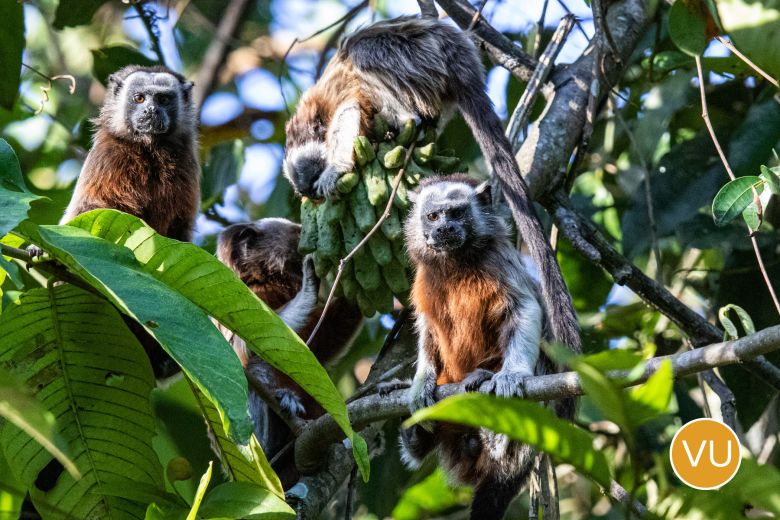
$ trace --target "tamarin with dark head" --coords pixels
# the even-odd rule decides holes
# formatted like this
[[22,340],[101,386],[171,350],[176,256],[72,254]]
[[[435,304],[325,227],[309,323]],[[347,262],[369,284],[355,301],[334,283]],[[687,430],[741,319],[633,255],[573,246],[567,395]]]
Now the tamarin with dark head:
[[[318,301],[318,283],[311,258],[303,258],[298,251],[300,226],[285,219],[267,218],[252,223],[236,224],[225,229],[218,238],[217,257],[234,271],[255,294],[278,313],[281,319],[302,338],[308,338],[324,308]],[[248,350],[244,341],[220,325],[220,329],[231,344],[247,370],[273,390],[280,407],[288,413],[309,420],[325,414],[320,405],[291,379],[272,367]],[[319,331],[309,347],[320,363],[327,364],[334,361],[349,348],[362,324],[362,315],[357,307],[341,298],[335,298]],[[255,391],[250,388],[250,413],[255,425],[255,434],[270,460],[294,438],[284,421],[275,414]],[[273,465],[286,489],[298,481],[291,449],[288,455],[282,457]]]
[[73,196],[61,220],[63,224],[80,214],[97,208],[112,208],[134,215],[144,220],[160,234],[182,241],[190,241],[200,202],[200,168],[197,153],[197,117],[191,97],[192,84],[179,74],[160,66],[146,67],[130,65],[109,76],[106,96],[98,117],[93,121],[96,126],[93,142],[76,185]]
[[356,32],[344,40],[318,82],[302,96],[295,114],[287,124],[287,144],[283,171],[299,194],[316,198],[331,194],[340,175],[354,168],[353,143],[356,136],[369,133],[369,123],[377,112],[399,129],[407,119],[436,120],[458,108],[475,137],[487,161],[494,171],[533,259],[540,271],[541,291],[555,340],[575,350],[580,350],[579,328],[571,300],[553,252],[545,236],[530,199],[528,191],[500,122],[485,91],[484,70],[477,50],[466,34],[439,20],[429,18],[402,17],[392,20],[379,22]]
[[[480,184],[463,174],[429,179],[422,183],[405,225],[406,245],[415,273],[411,296],[419,337],[417,366],[410,393],[411,412],[433,404],[436,385],[463,382],[468,390],[477,390],[506,397],[521,396],[525,377],[555,372],[557,366],[540,351],[541,340],[553,340],[535,282],[525,268],[520,254],[510,241],[507,227],[493,209],[489,183]],[[427,454],[436,450],[443,465],[460,481],[475,488],[471,517],[475,520],[500,520],[512,499],[517,495],[532,470],[534,453],[531,448],[488,430],[436,423],[431,432],[418,425],[401,431],[403,460],[416,468]],[[573,401],[555,403],[559,415],[571,418]]]

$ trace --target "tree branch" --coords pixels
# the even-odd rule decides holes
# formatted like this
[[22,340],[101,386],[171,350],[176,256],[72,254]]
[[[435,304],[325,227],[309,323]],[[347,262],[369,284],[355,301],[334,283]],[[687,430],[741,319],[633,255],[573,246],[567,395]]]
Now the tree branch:
[[200,107],[205,99],[212,90],[220,67],[224,60],[228,50],[229,43],[232,38],[252,1],[250,0],[231,0],[223,12],[222,17],[211,42],[204,55],[201,66],[195,79],[195,84],[193,88],[193,99],[196,107]]
[[480,15],[474,20],[478,12],[466,0],[435,0],[442,8],[462,29],[466,30],[470,28],[480,47],[484,49],[493,62],[507,69],[520,81],[526,82],[530,79],[538,63],[510,40],[494,28]]
[[[674,377],[678,378],[723,366],[747,362],[766,353],[780,350],[780,324],[739,339],[717,343],[672,355],[653,358],[647,361],[643,374],[637,379],[627,379],[629,371],[612,371],[608,375],[617,384],[623,387],[634,386],[645,382],[666,359],[672,362]],[[348,411],[353,427],[358,430],[371,423],[409,415],[407,389],[398,389],[385,395],[373,394],[354,401],[348,405]],[[343,432],[329,415],[325,415],[311,422],[302,432],[296,442],[296,462],[303,469],[301,462],[321,460],[321,455],[330,445],[343,439]],[[547,401],[580,396],[584,393],[578,376],[575,371],[526,378],[524,382],[525,399],[533,401]],[[436,400],[464,392],[460,384],[440,385],[436,391]]]

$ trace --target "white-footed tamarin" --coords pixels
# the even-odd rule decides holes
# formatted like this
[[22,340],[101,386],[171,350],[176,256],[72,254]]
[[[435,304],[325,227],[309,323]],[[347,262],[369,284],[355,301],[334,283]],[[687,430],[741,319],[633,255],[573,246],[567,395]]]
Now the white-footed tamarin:
[[93,121],[96,126],[93,143],[79,177],[71,200],[61,220],[63,224],[80,214],[97,208],[112,208],[132,214],[144,220],[160,234],[182,241],[190,241],[200,202],[200,169],[197,152],[197,117],[191,97],[192,84],[179,74],[160,66],[146,67],[130,65],[109,76],[106,96],[98,117]]
[[[411,296],[419,337],[416,371],[410,391],[411,411],[434,404],[436,385],[463,382],[467,390],[478,390],[506,397],[522,395],[523,378],[557,371],[556,367],[539,348],[542,340],[553,340],[535,282],[525,268],[520,254],[509,238],[507,226],[494,211],[489,183],[480,184],[463,174],[424,180],[405,224],[406,245],[415,273]],[[534,454],[532,449],[497,433],[450,424],[436,423],[431,432],[418,425],[401,432],[404,461],[415,468],[428,453],[436,449],[445,468],[461,481],[476,488],[470,517],[475,520],[500,520],[532,470]],[[556,403],[557,413],[570,418],[574,402]]]
[[[228,226],[220,235],[217,250],[217,257],[235,272],[256,295],[277,312],[282,320],[304,339],[308,338],[324,308],[318,301],[319,282],[315,276],[312,258],[303,259],[298,250],[300,226],[285,219],[267,218],[251,223]],[[292,380],[250,352],[241,338],[220,326],[221,330],[233,347],[246,369],[265,382],[268,388],[273,390],[280,407],[288,413],[308,420],[323,415],[324,409]],[[318,333],[309,347],[322,365],[334,361],[348,348],[362,324],[362,315],[357,307],[342,298],[335,298]],[[257,393],[250,388],[250,413],[255,425],[255,434],[270,460],[294,438],[287,425],[271,410]],[[291,449],[289,454],[280,458],[274,465],[286,490],[298,480]]]
[[518,229],[540,271],[541,291],[554,339],[576,351],[580,349],[579,328],[571,300],[553,252],[544,234],[502,126],[485,91],[484,69],[476,48],[465,33],[439,20],[429,18],[401,17],[376,23],[354,33],[344,40],[317,83],[302,96],[295,114],[288,122],[284,172],[299,194],[315,198],[331,194],[340,175],[354,168],[353,145],[356,135],[369,135],[370,121],[377,112],[398,128],[408,119],[433,120],[445,117],[455,108],[460,111],[475,137],[487,161],[493,169],[518,225]]

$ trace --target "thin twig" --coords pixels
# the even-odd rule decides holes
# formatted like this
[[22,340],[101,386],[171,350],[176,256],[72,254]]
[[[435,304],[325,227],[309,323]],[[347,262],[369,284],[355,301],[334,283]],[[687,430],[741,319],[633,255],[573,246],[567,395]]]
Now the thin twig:
[[557,2],[560,6],[567,14],[575,17],[576,26],[581,33],[585,38],[586,40],[590,40],[590,39],[581,22],[579,17],[577,17],[563,0],[557,0]]
[[742,53],[730,42],[721,36],[717,34],[716,39],[734,54],[778,89],[780,85],[777,80],[772,77]]
[[65,80],[69,82],[68,91],[71,96],[75,93],[77,83],[75,77],[69,74],[57,75],[50,77],[44,74],[35,68],[25,63],[21,63],[24,67],[33,72],[49,82],[47,86],[41,86],[42,96],[39,108],[35,111],[35,115],[41,114],[44,110],[46,104],[49,100],[49,92],[52,88],[54,82],[58,80]]
[[420,132],[419,127],[414,139],[407,148],[404,162],[393,180],[391,192],[383,213],[378,219],[374,226],[363,238],[345,257],[340,260],[337,272],[322,312],[317,322],[306,343],[307,345],[311,345],[313,339],[318,331],[335,296],[335,293],[347,263],[352,259],[355,254],[366,244],[372,235],[378,231],[384,221],[389,218],[394,199],[417,142],[417,138]]
[[156,13],[153,8],[149,8],[145,4],[139,3],[134,5],[134,6],[146,29],[149,35],[152,47],[158,58],[158,60],[162,65],[167,66],[162,50],[159,37],[159,29],[157,26],[157,22]]
[[[628,137],[636,153],[644,172],[644,182],[645,199],[647,207],[647,214],[650,227],[651,245],[656,263],[656,273],[655,280],[663,284],[662,259],[661,252],[657,234],[657,224],[655,218],[655,214],[650,180],[651,170],[641,148],[635,138],[635,136],[617,108],[615,108],[614,113],[617,120]],[[616,107],[616,103],[612,104]]]
[[536,34],[534,39],[533,50],[533,56],[537,58],[541,49],[541,43],[546,19],[546,15],[548,8],[549,0],[544,0],[540,17],[536,25]]
[[[731,180],[735,180],[736,178],[722,149],[709,118],[701,61],[701,58],[697,55],[695,59],[699,84],[700,95],[702,107],[702,116],[711,138],[721,160]],[[777,296],[764,264],[762,256],[753,230],[747,225],[750,238],[756,258],[758,266],[777,312],[780,315],[780,301]],[[762,220],[762,208],[758,193],[755,186],[752,188],[754,201],[757,207],[759,222]]]
[[523,93],[510,118],[506,132],[507,137],[512,145],[514,154],[520,149],[519,138],[521,130],[525,128],[533,106],[537,99],[553,68],[555,60],[566,41],[568,35],[573,27],[574,17],[567,15],[560,22],[550,42],[541,57]]

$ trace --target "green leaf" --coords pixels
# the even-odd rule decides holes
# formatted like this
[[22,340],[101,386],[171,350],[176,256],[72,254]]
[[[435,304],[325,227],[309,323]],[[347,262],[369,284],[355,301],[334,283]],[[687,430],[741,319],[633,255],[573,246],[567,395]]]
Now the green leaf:
[[0,106],[8,110],[13,109],[19,90],[22,65],[22,58],[25,42],[24,5],[16,1],[0,2],[0,17],[4,22],[5,29],[0,32],[0,63],[2,63],[3,73],[0,79]]
[[73,461],[62,450],[63,441],[56,431],[54,416],[35,399],[12,374],[0,369],[0,416],[5,418],[33,439],[58,460],[71,475],[77,479],[81,476]]
[[755,334],[755,327],[752,319],[746,310],[739,306],[734,304],[728,304],[728,305],[721,307],[718,312],[718,318],[725,331],[725,339],[736,339],[740,337],[739,333],[735,325],[728,315],[729,311],[732,310],[737,314],[743,329],[746,335]]
[[611,349],[580,358],[580,360],[597,369],[602,371],[617,370],[630,370],[643,361],[643,357],[641,353],[635,351],[624,349]]
[[457,506],[466,506],[471,500],[472,493],[468,487],[451,487],[447,476],[442,469],[438,468],[421,482],[412,486],[406,490],[392,512],[392,518],[396,520],[416,520],[422,518],[434,517],[440,515]]
[[769,168],[764,165],[760,166],[761,173],[761,177],[768,185],[773,194],[780,195],[780,177],[777,171],[780,167]]
[[630,424],[635,427],[658,417],[666,413],[671,399],[673,387],[673,371],[671,361],[667,360],[662,362],[654,374],[649,378],[647,382],[637,387],[632,388],[628,393],[628,403],[627,410]]
[[69,518],[142,518],[146,505],[104,494],[102,485],[128,479],[159,488],[163,487],[163,472],[152,446],[155,429],[149,398],[155,383],[151,368],[143,350],[112,305],[98,297],[68,284],[48,289],[34,289],[22,296],[20,305],[9,308],[0,317],[0,365],[12,372],[34,390],[36,398],[55,415],[57,428],[67,442],[68,451],[82,476],[78,482],[66,472],[60,475],[50,490],[44,492],[34,485],[39,475],[53,460],[37,443],[30,442],[27,434],[10,424],[4,425],[0,433],[0,444],[17,479],[27,487],[37,507],[49,518],[62,518],[58,511],[70,512]]
[[762,220],[759,216],[758,205],[752,200],[742,213],[742,217],[749,229],[750,233],[757,231],[761,227]]
[[780,43],[780,3],[776,0],[763,0],[759,2],[750,0],[717,0],[717,4],[721,22],[733,45],[742,53],[771,76],[775,78],[780,77],[780,56],[776,51]]
[[113,210],[96,210],[81,215],[68,224],[86,230],[93,235],[123,245],[131,250],[146,272],[183,295],[205,312],[243,339],[250,349],[271,365],[292,378],[330,414],[352,442],[354,455],[364,478],[368,477],[369,463],[365,441],[352,430],[343,399],[326,372],[302,340],[263,302],[255,296],[235,274],[212,255],[195,245],[178,242],[160,235],[136,217]]
[[594,436],[555,416],[552,411],[537,404],[519,399],[501,398],[486,394],[468,393],[450,397],[439,402],[435,405],[418,411],[403,424],[405,428],[422,421],[437,420],[477,427],[483,427],[506,435],[514,440],[528,444],[551,455],[559,461],[571,464],[603,486],[608,487],[611,477],[605,454],[593,448]]
[[675,0],[669,12],[669,33],[671,38],[680,50],[692,56],[701,56],[706,48],[708,41],[706,33],[706,15],[701,11],[699,2],[695,0]]
[[626,408],[622,389],[618,387],[603,373],[594,367],[583,362],[572,365],[579,375],[582,387],[585,392],[592,400],[605,417],[617,424],[627,436],[632,432]]
[[186,520],[188,514],[188,510],[180,507],[168,505],[159,506],[158,504],[152,502],[147,509],[144,519],[147,520]]
[[108,84],[108,78],[111,74],[128,65],[138,65],[149,66],[156,63],[136,50],[132,48],[124,46],[112,46],[103,48],[97,49],[91,51],[93,58],[93,74],[98,81],[105,86]]
[[281,498],[263,488],[248,482],[229,482],[217,486],[207,494],[200,509],[201,516],[205,518],[237,518],[251,520],[255,519],[272,520],[280,520],[295,519],[296,512]]
[[203,167],[201,190],[204,208],[208,207],[221,199],[226,187],[236,183],[244,161],[244,147],[241,139],[216,145],[210,149],[208,158]]
[[55,15],[53,26],[56,30],[90,23],[95,13],[108,0],[60,0]]
[[250,482],[266,489],[284,499],[284,492],[279,478],[272,468],[256,438],[252,435],[248,449],[240,449],[225,434],[218,411],[211,402],[198,390],[196,386],[190,383],[192,391],[204,417],[213,434],[212,446],[214,450],[218,452],[223,470],[231,481],[244,482]]
[[719,226],[723,226],[729,223],[739,216],[750,204],[753,200],[753,187],[760,193],[762,182],[757,176],[746,176],[739,177],[723,186],[715,197],[712,203],[712,211],[715,224]]
[[186,520],[197,520],[199,510],[212,476],[213,468],[213,462],[210,461],[207,469],[200,481],[189,513],[186,518]]
[[3,236],[16,226],[27,217],[31,202],[42,198],[29,192],[23,177],[16,155],[11,147],[4,139],[0,139],[0,236]]
[[253,428],[248,412],[247,384],[241,364],[230,346],[205,313],[185,297],[158,280],[143,268],[128,249],[94,236],[74,226],[37,226],[27,220],[21,225],[22,232],[70,270],[93,287],[116,306],[119,310],[139,323],[151,334],[198,386],[220,409],[225,427],[230,437],[240,444],[247,444]]

